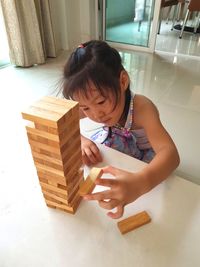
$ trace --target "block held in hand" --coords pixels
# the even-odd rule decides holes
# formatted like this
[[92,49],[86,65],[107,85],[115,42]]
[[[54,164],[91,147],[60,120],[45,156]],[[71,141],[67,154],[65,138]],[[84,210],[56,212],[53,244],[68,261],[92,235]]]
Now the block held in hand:
[[93,190],[95,186],[95,181],[96,179],[101,177],[103,173],[103,170],[100,168],[94,168],[96,167],[92,168],[89,174],[86,179],[82,184],[79,190],[79,194],[80,196],[84,196],[84,195],[92,193]]

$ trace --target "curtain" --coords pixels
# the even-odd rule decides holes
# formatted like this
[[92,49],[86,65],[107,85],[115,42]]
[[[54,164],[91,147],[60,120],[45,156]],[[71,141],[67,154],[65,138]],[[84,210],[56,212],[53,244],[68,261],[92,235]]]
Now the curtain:
[[7,35],[9,45],[10,57],[11,62],[17,66],[27,67],[31,66],[35,64],[40,64],[45,63],[46,57],[56,57],[56,47],[52,24],[49,0],[1,0],[2,9]]

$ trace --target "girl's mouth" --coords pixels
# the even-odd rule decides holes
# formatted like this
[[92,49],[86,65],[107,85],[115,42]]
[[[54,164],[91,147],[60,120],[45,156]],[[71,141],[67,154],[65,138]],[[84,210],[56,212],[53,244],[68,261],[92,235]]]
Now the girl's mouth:
[[107,123],[110,121],[110,118],[101,122],[102,123],[106,124]]

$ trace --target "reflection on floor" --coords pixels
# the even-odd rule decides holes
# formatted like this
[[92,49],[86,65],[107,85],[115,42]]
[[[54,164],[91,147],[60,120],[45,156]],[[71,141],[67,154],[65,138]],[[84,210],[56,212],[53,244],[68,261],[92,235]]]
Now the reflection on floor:
[[[199,158],[200,144],[199,140],[200,136],[200,81],[199,77],[200,67],[200,61],[193,58],[145,53],[127,52],[121,52],[125,68],[129,72],[134,92],[145,95],[151,99],[157,106],[159,110],[162,122],[169,132],[177,145],[181,159],[181,163],[177,171],[178,175],[200,184],[200,173]],[[66,58],[66,54],[63,54],[56,59],[49,60],[47,64],[24,69],[22,68],[8,67],[0,70],[0,78],[1,96],[0,101],[1,127],[0,148],[1,146],[0,159],[0,175],[3,180],[6,176],[7,183],[11,182],[12,186],[17,177],[23,172],[24,166],[32,166],[31,156],[28,145],[25,131],[20,112],[34,101],[48,94],[55,94],[55,89],[62,76],[62,68]]]
[[[161,26],[161,30],[159,35],[157,35],[156,46],[156,50],[158,51],[167,52],[175,54],[181,54],[195,56],[200,56],[200,35],[199,33],[195,34],[187,32],[185,32],[184,30],[182,39],[179,39],[180,31],[175,29],[172,32],[171,29],[172,24],[171,22],[167,24],[165,23],[167,22],[163,21]],[[190,22],[188,22],[188,25],[190,25]]]

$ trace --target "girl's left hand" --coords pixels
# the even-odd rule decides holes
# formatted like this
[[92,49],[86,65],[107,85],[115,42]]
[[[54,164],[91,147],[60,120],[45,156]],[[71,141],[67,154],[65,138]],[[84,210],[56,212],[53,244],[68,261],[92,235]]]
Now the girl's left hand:
[[124,206],[132,202],[142,195],[143,193],[142,183],[140,173],[133,173],[129,172],[110,166],[103,168],[103,173],[109,173],[116,177],[113,179],[106,179],[102,178],[96,179],[95,184],[111,188],[104,191],[86,195],[85,194],[84,199],[91,200],[97,200],[102,208],[110,210],[116,207],[117,211],[115,212],[108,212],[107,215],[114,219],[120,218],[123,214],[124,210]]

